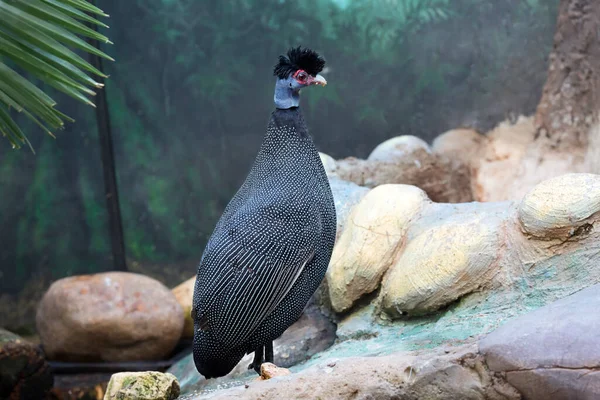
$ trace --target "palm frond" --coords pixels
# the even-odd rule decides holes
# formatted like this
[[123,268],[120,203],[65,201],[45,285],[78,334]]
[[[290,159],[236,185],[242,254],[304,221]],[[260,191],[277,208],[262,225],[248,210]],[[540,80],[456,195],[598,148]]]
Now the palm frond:
[[89,97],[95,95],[94,90],[104,86],[88,75],[89,73],[106,79],[104,74],[77,54],[76,50],[95,55],[113,61],[110,57],[87,42],[85,38],[96,40],[104,43],[111,43],[108,38],[87,25],[107,26],[94,17],[108,17],[105,13],[86,0],[0,0],[0,134],[8,139],[14,148],[19,148],[24,144],[29,144],[28,140],[11,115],[11,111],[21,113],[40,127],[47,133],[53,136],[53,132],[64,127],[65,121],[74,121],[56,108],[56,101],[33,83],[34,78],[85,104],[95,106]]

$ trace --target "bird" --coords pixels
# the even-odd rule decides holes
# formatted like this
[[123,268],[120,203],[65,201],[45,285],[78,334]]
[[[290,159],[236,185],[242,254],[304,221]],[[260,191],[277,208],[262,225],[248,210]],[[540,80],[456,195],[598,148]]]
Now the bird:
[[324,58],[310,48],[291,47],[286,54],[280,56],[274,68],[275,84],[274,98],[275,108],[272,112],[261,146],[246,179],[225,208],[206,245],[198,266],[191,315],[194,322],[193,357],[196,368],[206,379],[221,377],[230,373],[245,355],[254,352],[253,362],[247,367],[260,374],[260,367],[265,362],[273,363],[273,342],[290,326],[299,319],[308,302],[324,278],[332,253],[336,235],[336,216],[334,200],[328,179],[315,144],[309,132],[299,106],[301,89],[316,86],[324,86],[328,83],[320,73],[326,64]]

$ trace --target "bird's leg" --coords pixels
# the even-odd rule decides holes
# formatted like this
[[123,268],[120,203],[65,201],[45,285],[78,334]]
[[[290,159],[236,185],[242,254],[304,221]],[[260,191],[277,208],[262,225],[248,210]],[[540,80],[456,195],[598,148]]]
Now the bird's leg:
[[265,345],[264,349],[265,351],[265,362],[274,363],[273,348],[273,343],[274,342],[270,341]]
[[255,353],[253,362],[248,366],[248,369],[254,369],[260,376],[260,367],[263,362],[263,346],[259,346],[254,352]]

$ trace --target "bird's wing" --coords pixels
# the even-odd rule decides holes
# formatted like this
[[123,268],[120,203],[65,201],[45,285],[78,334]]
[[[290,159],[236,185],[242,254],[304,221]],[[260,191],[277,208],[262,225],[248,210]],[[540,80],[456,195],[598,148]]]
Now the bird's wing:
[[[315,232],[305,228],[314,227],[315,221],[302,221],[295,227],[293,240],[288,240],[284,237],[277,238],[272,235],[263,235],[259,226],[249,234],[247,230],[238,235],[222,234],[216,237],[201,262],[195,292],[193,317],[199,323],[200,329],[211,331],[216,339],[226,346],[231,346],[245,341],[283,299],[292,287],[308,263],[312,260],[318,237]],[[260,225],[269,224],[271,231],[278,223],[265,217],[264,222]]]

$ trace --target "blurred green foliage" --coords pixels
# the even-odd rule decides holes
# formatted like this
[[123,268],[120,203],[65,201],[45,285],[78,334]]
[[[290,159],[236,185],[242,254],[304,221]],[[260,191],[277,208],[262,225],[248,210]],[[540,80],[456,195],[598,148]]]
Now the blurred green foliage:
[[[116,44],[105,49],[117,62],[108,64],[107,90],[117,158],[117,170],[128,258],[141,263],[180,263],[183,275],[193,275],[204,245],[223,209],[245,176],[260,145],[271,110],[274,81],[271,70],[279,55],[295,44],[310,47],[322,53],[327,60],[328,87],[303,91],[302,108],[319,149],[335,157],[366,156],[377,143],[400,134],[413,134],[429,140],[445,130],[468,124],[484,130],[515,112],[531,113],[540,95],[546,72],[546,58],[551,47],[558,0],[351,0],[342,5],[329,0],[288,1],[246,0],[101,0],[97,4],[110,15],[110,37]],[[3,199],[0,217],[6,246],[0,253],[0,271],[4,272],[3,289],[17,289],[37,273],[49,274],[53,277],[110,268],[110,249],[95,128],[93,118],[79,111],[79,119],[68,135],[74,142],[43,140],[38,156],[13,154],[0,148],[0,193]],[[18,169],[25,172],[18,176],[10,172]]]

